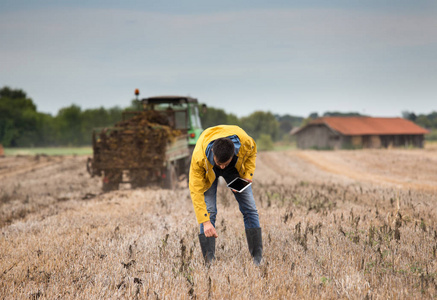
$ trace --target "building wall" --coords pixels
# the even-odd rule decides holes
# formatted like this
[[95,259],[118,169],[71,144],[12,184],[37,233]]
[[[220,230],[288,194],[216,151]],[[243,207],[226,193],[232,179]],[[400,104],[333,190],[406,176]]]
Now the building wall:
[[315,125],[309,126],[300,131],[296,135],[296,139],[298,148],[303,149],[340,149],[343,142],[343,137],[329,129],[326,125],[321,124],[319,125]]
[[385,135],[381,136],[381,141],[382,147],[388,148],[395,147],[410,147],[410,146],[419,148],[423,148],[424,144],[424,135]]
[[361,146],[363,147],[361,148],[381,148],[381,137],[377,135],[366,135],[362,136],[362,138],[363,141]]
[[424,135],[365,135],[361,136],[343,136],[343,142],[340,148],[344,149],[373,148],[381,148],[404,147],[410,147],[423,148],[424,144]]
[[424,135],[381,135],[345,136],[333,131],[324,124],[315,125],[309,126],[296,133],[296,139],[298,148],[303,149],[348,149],[371,148],[411,147],[423,148],[424,142]]

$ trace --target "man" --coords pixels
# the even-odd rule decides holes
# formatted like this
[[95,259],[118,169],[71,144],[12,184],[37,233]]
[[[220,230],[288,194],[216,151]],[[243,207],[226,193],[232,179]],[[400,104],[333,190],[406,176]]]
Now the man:
[[[225,125],[207,128],[200,136],[193,152],[189,177],[189,186],[194,209],[200,228],[199,239],[203,256],[208,265],[215,257],[215,240],[218,236],[215,227],[217,208],[216,202],[218,178],[222,176],[228,184],[238,176],[252,182],[257,151],[255,142],[244,130],[237,126]],[[251,185],[241,193],[233,192],[243,217],[249,250],[255,264],[260,265],[262,258],[262,237],[258,213],[253,195]]]

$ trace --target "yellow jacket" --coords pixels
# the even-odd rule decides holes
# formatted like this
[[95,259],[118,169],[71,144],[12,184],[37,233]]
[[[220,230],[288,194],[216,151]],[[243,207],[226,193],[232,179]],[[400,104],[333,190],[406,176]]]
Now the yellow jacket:
[[218,125],[220,126],[211,127],[203,131],[197,142],[193,152],[190,169],[189,178],[189,186],[195,213],[199,224],[210,220],[204,197],[204,193],[209,189],[216,178],[213,168],[206,155],[206,149],[209,143],[219,138],[237,135],[240,140],[241,145],[238,154],[238,159],[235,166],[239,173],[240,177],[252,180],[255,169],[255,165],[257,149],[255,141],[240,127],[231,125]]

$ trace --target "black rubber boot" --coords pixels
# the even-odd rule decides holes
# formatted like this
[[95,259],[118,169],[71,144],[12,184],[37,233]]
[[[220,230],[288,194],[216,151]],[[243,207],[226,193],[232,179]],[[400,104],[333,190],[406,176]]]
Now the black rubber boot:
[[256,266],[258,266],[261,264],[263,248],[262,243],[262,235],[261,228],[251,228],[245,230],[250,254],[253,258],[253,261]]
[[215,258],[215,237],[207,237],[203,234],[199,234],[199,239],[203,257],[204,257],[205,261],[207,265],[211,263]]

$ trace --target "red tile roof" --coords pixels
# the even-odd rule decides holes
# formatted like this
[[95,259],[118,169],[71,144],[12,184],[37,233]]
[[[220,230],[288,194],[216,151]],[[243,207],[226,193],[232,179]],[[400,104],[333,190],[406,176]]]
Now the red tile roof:
[[410,135],[427,134],[429,131],[408,120],[399,117],[395,118],[385,118],[363,117],[322,117],[312,121],[307,125],[318,124],[325,124],[332,129],[339,132],[344,135]]

